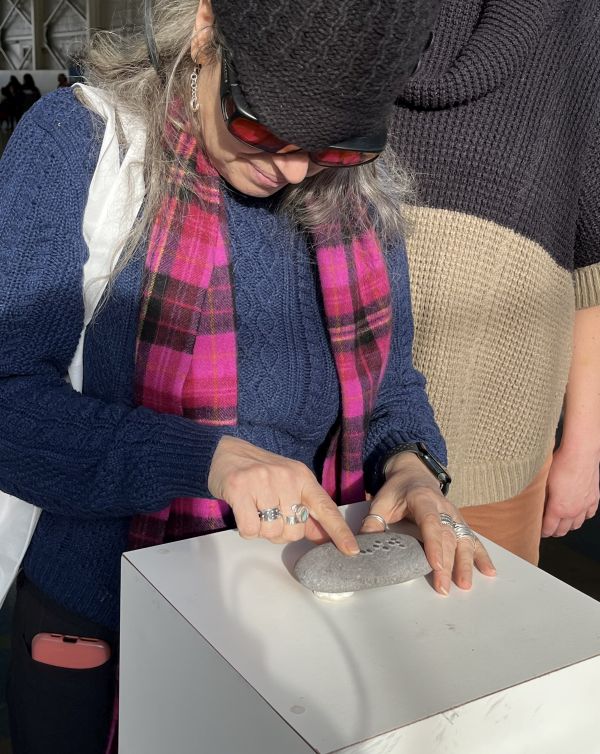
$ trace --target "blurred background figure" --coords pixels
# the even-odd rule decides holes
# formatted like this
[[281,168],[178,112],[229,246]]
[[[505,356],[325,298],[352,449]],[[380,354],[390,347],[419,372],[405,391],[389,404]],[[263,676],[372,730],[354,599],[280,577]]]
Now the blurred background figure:
[[23,82],[21,91],[22,95],[22,111],[24,112],[36,102],[36,101],[42,97],[40,91],[36,85],[32,75],[28,73],[23,76]]
[[23,97],[22,86],[15,75],[11,75],[8,84],[0,90],[3,97],[3,107],[7,117],[6,118],[9,130],[14,129],[23,112]]
[[10,126],[10,118],[11,118],[9,105],[8,100],[3,91],[2,91],[0,95],[0,131],[4,132],[9,130]]
[[57,78],[58,82],[57,88],[66,87],[70,85],[67,77],[64,73],[60,73]]

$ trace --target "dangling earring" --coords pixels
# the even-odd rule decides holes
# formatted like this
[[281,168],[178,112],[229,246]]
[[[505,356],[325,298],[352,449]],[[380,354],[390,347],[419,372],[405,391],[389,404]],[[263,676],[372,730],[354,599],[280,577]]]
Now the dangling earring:
[[190,105],[193,112],[195,113],[199,110],[200,106],[198,101],[197,92],[197,86],[199,66],[196,65],[192,73],[190,78],[191,88],[191,96]]

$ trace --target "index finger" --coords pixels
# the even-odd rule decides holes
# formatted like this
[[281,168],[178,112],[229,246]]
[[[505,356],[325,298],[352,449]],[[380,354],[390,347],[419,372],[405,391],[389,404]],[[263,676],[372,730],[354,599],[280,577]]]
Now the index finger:
[[310,515],[324,530],[338,549],[345,555],[355,555],[360,552],[360,548],[354,535],[334,502],[319,484],[315,482],[306,486],[302,491],[302,504],[308,508]]

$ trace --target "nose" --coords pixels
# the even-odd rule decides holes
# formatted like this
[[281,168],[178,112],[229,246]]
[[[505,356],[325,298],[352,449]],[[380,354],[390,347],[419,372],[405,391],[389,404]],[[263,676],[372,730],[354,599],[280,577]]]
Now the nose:
[[288,153],[281,152],[271,155],[274,163],[287,182],[291,184],[297,184],[303,181],[306,177],[309,165],[309,157],[308,153],[300,151],[295,151]]

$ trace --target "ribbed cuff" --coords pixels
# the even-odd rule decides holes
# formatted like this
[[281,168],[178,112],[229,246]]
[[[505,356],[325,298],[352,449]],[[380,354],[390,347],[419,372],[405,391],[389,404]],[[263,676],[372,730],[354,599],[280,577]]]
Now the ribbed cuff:
[[227,435],[237,436],[237,426],[208,427],[184,418],[173,416],[163,416],[160,431],[148,447],[147,472],[153,484],[152,498],[165,504],[170,500],[180,497],[212,497],[208,489],[208,476],[215,449],[222,436]]
[[579,310],[600,305],[600,263],[598,263],[575,270],[574,275],[575,301],[576,309]]
[[487,504],[507,500],[522,492],[533,479],[542,467],[552,451],[551,447],[547,449],[541,448],[535,455],[506,462],[492,462],[476,465],[470,464],[465,467],[455,469],[451,466],[453,477],[448,499],[459,508]]

